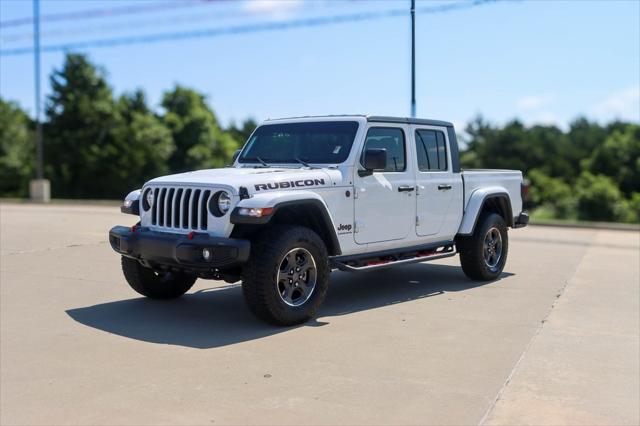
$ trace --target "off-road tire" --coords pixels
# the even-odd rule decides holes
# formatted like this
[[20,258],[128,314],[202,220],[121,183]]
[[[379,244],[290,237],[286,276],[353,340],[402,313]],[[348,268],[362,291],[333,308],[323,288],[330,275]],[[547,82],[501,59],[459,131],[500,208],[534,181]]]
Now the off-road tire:
[[[306,322],[314,316],[325,298],[328,287],[330,271],[327,249],[321,238],[313,231],[305,227],[289,225],[277,225],[266,230],[252,240],[250,260],[244,266],[242,276],[242,287],[244,296],[250,309],[256,316],[265,321],[279,326],[290,326]],[[315,286],[308,299],[299,306],[290,306],[284,302],[278,290],[278,276],[282,261],[286,254],[297,248],[302,249],[311,254],[315,263]]]
[[144,266],[134,259],[122,256],[122,269],[125,277],[130,287],[138,293],[144,296],[155,299],[173,299],[181,296],[189,290],[196,281],[197,277],[186,273],[176,272],[157,273],[153,270]]
[[[502,273],[507,259],[508,249],[508,241],[507,226],[503,218],[499,215],[495,213],[482,213],[475,228],[474,233],[470,236],[464,237],[460,237],[455,241],[460,255],[460,260],[463,271],[470,279],[478,281],[488,281],[496,279]],[[484,252],[485,248],[485,238],[488,232],[493,229],[497,229],[500,235],[502,244],[500,257],[495,266],[490,267],[485,260]]]

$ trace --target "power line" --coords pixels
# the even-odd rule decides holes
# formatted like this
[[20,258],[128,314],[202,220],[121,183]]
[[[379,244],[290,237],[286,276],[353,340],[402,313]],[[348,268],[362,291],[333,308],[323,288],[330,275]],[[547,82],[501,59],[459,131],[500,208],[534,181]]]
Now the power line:
[[[170,25],[175,25],[181,23],[191,23],[215,19],[222,19],[244,17],[250,16],[250,12],[239,10],[228,10],[224,11],[217,11],[206,13],[201,12],[184,15],[175,15],[159,17],[155,17],[151,19],[142,19],[98,25],[94,24],[75,27],[58,28],[46,31],[41,31],[40,34],[45,38],[55,38],[78,34],[85,35],[89,33],[104,32],[116,32],[120,30],[127,30]],[[9,43],[13,43],[26,40],[32,40],[34,33],[32,32],[21,33],[2,36],[1,40],[3,44]]]
[[[294,29],[306,27],[314,27],[344,23],[366,21],[407,15],[406,9],[391,9],[391,10],[319,17],[297,19],[285,21],[267,22],[180,32],[171,32],[134,36],[90,40],[41,46],[41,52],[69,51],[95,47],[99,48],[138,44],[143,44],[200,38],[208,38],[221,36]],[[499,0],[475,0],[467,2],[462,2],[416,8],[415,14],[431,14],[471,8]],[[33,53],[33,48],[20,48],[0,50],[0,56],[12,56]]]
[[[187,23],[192,24],[209,20],[218,20],[222,19],[254,17],[261,13],[243,9],[237,10],[230,10],[200,11],[193,13],[177,15],[173,14],[165,16],[155,16],[149,19],[135,19],[126,21],[97,24],[96,23],[79,26],[75,26],[40,31],[41,38],[57,38],[77,34],[81,34],[86,35],[91,33],[112,32],[116,32],[120,30],[138,30],[151,27],[174,26],[181,23]],[[27,40],[30,41],[34,38],[34,32],[26,32],[6,35],[0,35],[0,44],[14,43]],[[316,9],[320,7],[326,8],[328,4],[323,2],[305,4],[305,10]],[[333,7],[350,5],[350,3],[345,1],[330,4]],[[358,0],[359,5],[366,0]]]
[[[111,17],[132,14],[154,12],[196,6],[219,0],[179,0],[181,1],[147,3],[143,5],[140,4],[124,7],[108,9],[92,9],[79,11],[41,15],[40,22],[73,20],[78,19],[89,19]],[[34,24],[34,17],[23,17],[0,22],[0,28],[21,26]]]

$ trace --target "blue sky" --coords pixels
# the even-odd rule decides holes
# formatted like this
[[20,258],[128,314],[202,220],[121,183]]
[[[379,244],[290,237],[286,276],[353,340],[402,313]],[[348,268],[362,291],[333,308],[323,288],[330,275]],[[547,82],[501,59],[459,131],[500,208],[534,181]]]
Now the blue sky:
[[[365,21],[146,44],[79,49],[108,71],[108,80],[117,94],[142,87],[156,107],[163,91],[179,82],[205,93],[223,124],[251,117],[258,119],[317,114],[362,113],[393,115],[410,114],[409,0],[382,1],[288,0],[186,2],[176,5],[175,1],[78,1],[42,0],[41,15],[91,10],[121,10],[128,7],[146,9],[144,13],[116,14],[61,21],[42,20],[42,46],[106,38],[229,27],[264,22],[290,22],[304,18],[407,9],[407,15]],[[582,115],[604,122],[617,118],[640,122],[640,0],[588,1],[505,1],[437,14],[417,15],[417,116],[449,120],[461,125],[479,113],[497,124],[516,117],[527,123],[553,123],[564,127],[570,120]],[[0,95],[5,99],[15,100],[32,113],[34,104],[33,59],[32,54],[0,56]],[[31,25],[5,25],[16,19],[32,16],[32,2],[27,0],[1,0],[0,5],[0,44],[2,51],[30,46]],[[63,63],[62,51],[42,54],[42,85],[45,96],[49,92],[48,74]],[[441,1],[418,1],[418,9],[449,3]]]

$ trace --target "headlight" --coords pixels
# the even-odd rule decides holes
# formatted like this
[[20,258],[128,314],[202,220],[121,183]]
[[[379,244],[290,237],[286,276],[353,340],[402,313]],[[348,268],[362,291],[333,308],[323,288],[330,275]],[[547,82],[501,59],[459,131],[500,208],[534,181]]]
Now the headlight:
[[221,213],[224,214],[230,209],[231,203],[231,199],[228,193],[224,191],[219,192],[218,201],[218,208]]
[[231,206],[231,198],[229,194],[225,191],[217,191],[211,198],[209,202],[209,210],[211,214],[217,217],[220,217],[226,214],[229,210]]
[[143,206],[145,211],[149,210],[153,206],[154,198],[154,193],[153,189],[147,189],[145,193],[144,200],[145,202]]

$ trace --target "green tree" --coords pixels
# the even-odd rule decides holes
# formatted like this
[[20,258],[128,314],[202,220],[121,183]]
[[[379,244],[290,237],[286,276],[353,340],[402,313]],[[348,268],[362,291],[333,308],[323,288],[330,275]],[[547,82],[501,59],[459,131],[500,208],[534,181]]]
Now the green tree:
[[123,95],[116,102],[102,70],[95,66],[84,55],[68,54],[61,70],[55,71],[51,77],[52,92],[47,105],[47,114],[49,121],[45,127],[47,146],[47,168],[52,178],[52,187],[55,197],[84,198],[120,198],[133,188],[140,187],[147,179],[169,173],[168,161],[174,149],[171,133],[149,109],[143,91]]
[[542,207],[551,211],[553,217],[567,219],[575,216],[576,200],[570,185],[558,178],[549,177],[541,171],[537,169],[533,169],[527,175],[531,182],[530,197],[533,207]]
[[235,123],[231,123],[227,130],[230,134],[232,138],[236,141],[239,146],[242,146],[249,138],[257,126],[257,123],[254,119],[250,118],[243,122],[241,126],[237,127]]
[[171,171],[182,172],[197,169],[217,167],[221,167],[229,163],[233,153],[239,145],[230,134],[222,130],[214,113],[207,105],[205,97],[193,90],[177,85],[173,90],[165,93],[162,102],[165,113],[162,118],[163,122],[171,131],[176,149],[169,161]]
[[623,196],[613,180],[610,177],[602,175],[594,175],[588,172],[583,172],[579,178],[576,185],[578,208],[578,218],[583,220],[598,221],[617,221],[622,214],[620,210],[623,208]]
[[513,120],[501,128],[495,127],[478,117],[469,124],[466,129],[467,136],[466,141],[467,149],[462,155],[461,160],[464,167],[503,168],[520,170],[525,173],[533,169],[538,169],[548,175],[557,177],[571,175],[575,166],[561,154],[568,149],[569,142],[565,134],[555,126],[535,126],[528,128],[517,120]]
[[84,198],[96,198],[121,196],[121,191],[113,189],[114,166],[110,161],[119,152],[115,147],[115,131],[119,123],[119,115],[111,90],[106,81],[103,71],[90,63],[86,55],[74,54],[67,54],[62,69],[54,71],[50,78],[52,92],[47,101],[46,113],[48,121],[44,128],[47,147],[45,150],[47,171],[52,181],[52,191],[55,197]]
[[569,142],[561,154],[567,159],[569,163],[573,166],[568,174],[560,177],[569,182],[574,183],[581,172],[580,162],[589,157],[596,148],[604,142],[607,137],[609,131],[596,122],[592,122],[582,117],[573,121],[570,125],[567,135]]
[[113,170],[117,175],[117,187],[122,192],[141,186],[149,179],[170,173],[169,160],[175,149],[171,133],[164,125],[160,119],[153,115],[147,105],[144,93],[139,90],[132,93],[121,96],[118,103],[119,115],[121,122],[117,129],[115,139],[116,143],[113,155],[114,166]]
[[633,192],[628,202],[629,211],[629,215],[626,221],[630,223],[640,223],[640,192]]
[[28,116],[16,103],[4,101],[0,97],[0,195],[22,197],[28,195],[28,183],[34,172],[35,150],[33,131],[33,124]]
[[589,171],[594,174],[600,174],[608,176],[612,178],[623,193],[630,197],[633,192],[640,192],[640,125],[632,124],[626,124],[622,129],[616,128],[606,139],[603,143],[596,147],[591,156],[582,162],[584,169]]

